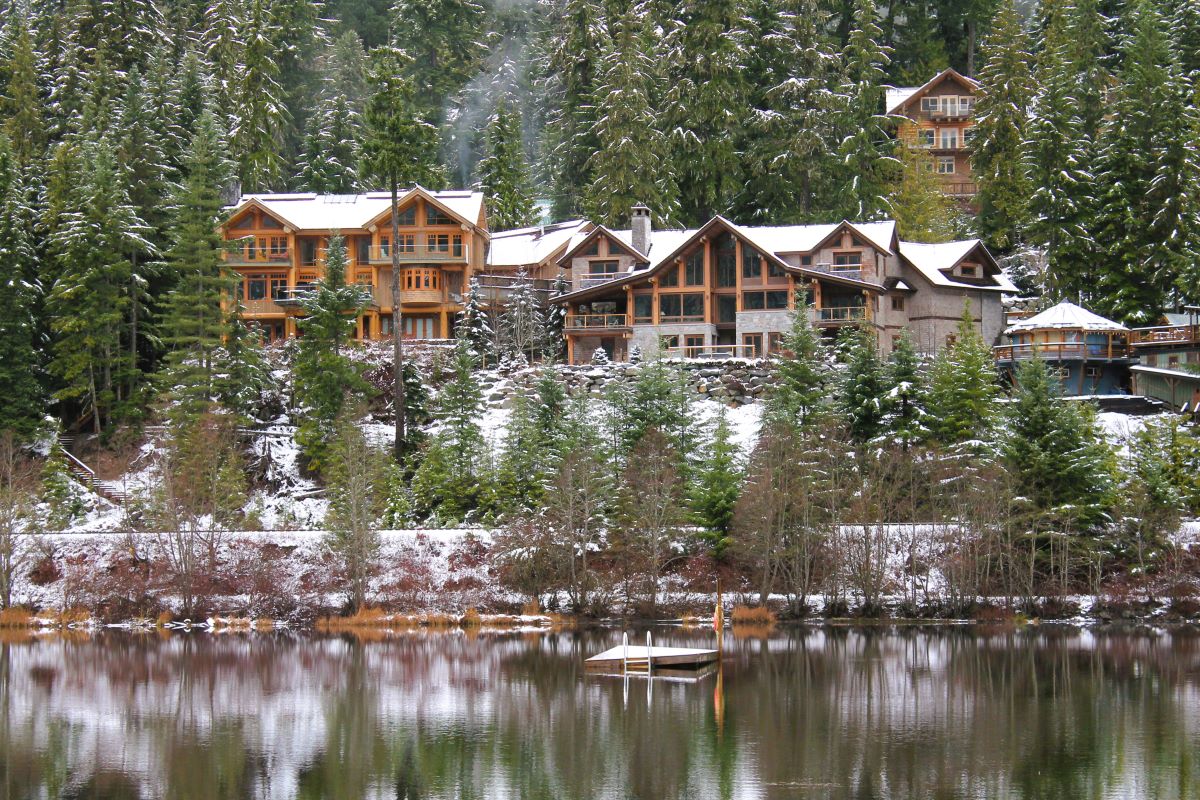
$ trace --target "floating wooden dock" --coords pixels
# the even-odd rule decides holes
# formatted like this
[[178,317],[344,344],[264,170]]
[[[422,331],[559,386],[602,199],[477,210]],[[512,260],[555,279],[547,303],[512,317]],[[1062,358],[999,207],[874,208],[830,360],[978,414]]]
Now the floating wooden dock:
[[660,668],[697,668],[716,662],[719,658],[719,651],[712,649],[704,649],[648,646],[633,646],[625,645],[617,646],[585,660],[585,667],[589,670],[626,672],[651,672]]

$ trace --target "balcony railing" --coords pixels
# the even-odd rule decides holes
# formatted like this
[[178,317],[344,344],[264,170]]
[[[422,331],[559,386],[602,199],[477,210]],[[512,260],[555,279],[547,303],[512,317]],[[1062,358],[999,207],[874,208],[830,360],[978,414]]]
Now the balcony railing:
[[835,265],[828,263],[818,263],[809,268],[817,272],[828,274],[833,277],[839,277],[857,280],[862,280],[862,269],[861,265]]
[[974,197],[977,193],[977,185],[972,182],[950,182],[943,184],[943,189],[946,194],[956,197]]
[[[508,275],[485,275],[474,276],[478,286],[482,289],[491,290],[510,291],[515,288],[520,282],[516,276]],[[554,281],[542,279],[527,279],[526,282],[534,292],[550,294],[554,288]]]
[[1131,334],[1131,342],[1134,346],[1145,345],[1170,344],[1193,344],[1200,343],[1200,325],[1178,325],[1176,326],[1161,326],[1132,329]]
[[577,289],[586,289],[605,284],[614,280],[619,277],[619,273],[605,273],[603,274],[592,274],[583,276],[578,279],[578,284]]
[[1051,343],[1004,345],[994,347],[994,358],[998,361],[1013,361],[1039,358],[1052,361],[1071,360],[1101,360],[1130,358],[1130,348],[1124,343],[1100,343],[1061,342]]
[[866,308],[862,306],[855,307],[842,307],[824,308],[816,309],[817,313],[817,318],[819,322],[848,322],[866,320]]
[[629,328],[629,316],[625,314],[588,314],[569,316],[567,320],[567,330]]
[[666,352],[668,357],[698,360],[706,360],[736,358],[756,358],[756,349],[754,345],[745,345],[728,344],[724,345],[683,346],[668,348]]
[[[469,246],[464,243],[458,244],[452,243],[445,247],[421,245],[415,245],[409,246],[402,244],[398,246],[398,258],[401,263],[461,263],[469,260]],[[390,264],[392,260],[391,246],[372,246],[368,255],[372,264]]]
[[270,252],[256,251],[248,254],[244,249],[226,250],[226,263],[231,266],[248,267],[260,266],[265,267],[272,267],[289,266],[291,262],[291,254],[287,252]]

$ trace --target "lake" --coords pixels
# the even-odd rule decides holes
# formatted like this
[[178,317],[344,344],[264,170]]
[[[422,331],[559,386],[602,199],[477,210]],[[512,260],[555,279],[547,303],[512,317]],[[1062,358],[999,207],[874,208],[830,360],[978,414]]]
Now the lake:
[[[587,675],[582,659],[620,642],[620,631],[508,633],[417,633],[361,638],[296,634],[104,634],[27,638],[6,631],[0,647],[0,798],[654,798],[1200,798],[1200,633],[1185,630],[1124,632],[1049,628],[974,630],[959,627],[778,629],[765,637],[726,636],[721,671],[692,681]],[[712,633],[656,628],[656,645],[713,646]]]

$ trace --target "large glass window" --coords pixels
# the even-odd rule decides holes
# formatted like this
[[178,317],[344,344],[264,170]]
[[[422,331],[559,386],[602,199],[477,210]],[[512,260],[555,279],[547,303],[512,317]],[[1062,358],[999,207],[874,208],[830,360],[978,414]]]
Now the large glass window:
[[454,220],[450,216],[439,209],[431,205],[426,205],[426,221],[427,225],[450,225],[454,224]]
[[785,291],[768,291],[766,294],[766,308],[772,310],[786,309],[788,305],[788,293]]
[[762,272],[761,263],[761,257],[756,249],[743,245],[742,252],[743,280],[760,280]]
[[650,295],[634,295],[634,313],[635,321],[648,321],[652,320],[652,305],[653,297]]
[[676,264],[672,264],[664,269],[660,276],[660,285],[664,287],[674,287],[679,285],[679,269]]
[[701,286],[705,284],[704,267],[704,252],[702,247],[687,258],[685,269],[686,273],[685,278],[686,285],[691,286]]
[[716,244],[717,262],[717,287],[736,287],[736,253],[734,239],[726,233],[718,239]]
[[703,318],[705,312],[704,307],[704,294],[685,294],[683,297],[683,316],[691,318]]
[[841,252],[839,253],[834,253],[834,265],[841,267],[857,267],[861,266],[862,260],[862,256],[861,252]]
[[682,303],[681,296],[676,294],[670,294],[668,295],[660,295],[660,317],[665,318],[677,318],[681,316]]
[[736,297],[732,295],[719,295],[717,298],[717,321],[720,323],[732,323],[736,322],[737,303]]
[[743,309],[748,310],[761,310],[765,308],[765,300],[764,293],[760,291],[758,292],[744,292],[742,296],[742,301]]
[[615,260],[602,260],[598,261],[588,261],[588,274],[594,276],[615,275],[618,268],[618,262]]
[[[399,226],[415,226],[416,222],[416,217],[415,204],[399,211]],[[390,224],[390,219],[387,223]]]
[[246,296],[247,300],[262,300],[266,298],[268,289],[267,275],[249,275],[246,279]]

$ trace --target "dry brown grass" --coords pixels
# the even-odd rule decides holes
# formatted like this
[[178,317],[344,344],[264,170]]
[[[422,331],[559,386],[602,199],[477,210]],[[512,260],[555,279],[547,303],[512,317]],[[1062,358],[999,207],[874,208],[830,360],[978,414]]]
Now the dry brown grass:
[[0,628],[24,628],[29,627],[35,624],[33,615],[23,607],[18,606],[6,608],[0,611]]
[[734,607],[730,616],[733,626],[740,626],[769,627],[776,625],[777,617],[769,608],[762,606],[749,607],[744,605],[739,605]]
[[461,623],[464,628],[477,628],[482,626],[483,620],[478,611],[474,608],[469,608],[462,616]]
[[162,628],[167,624],[173,621],[173,615],[168,611],[163,610],[157,617],[155,621],[156,627]]
[[92,618],[91,612],[81,608],[71,608],[63,610],[46,610],[37,615],[34,619],[34,623],[45,627],[65,629],[73,625],[88,623]]
[[539,603],[536,601],[530,601],[521,606],[521,614],[525,616],[530,616],[539,615],[541,611]]

